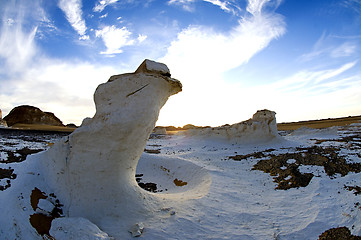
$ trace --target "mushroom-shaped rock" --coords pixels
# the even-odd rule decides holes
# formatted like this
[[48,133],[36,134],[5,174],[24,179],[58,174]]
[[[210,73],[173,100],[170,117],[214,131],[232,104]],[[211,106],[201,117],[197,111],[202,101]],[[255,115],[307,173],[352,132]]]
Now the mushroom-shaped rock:
[[139,187],[135,179],[136,168],[140,157],[146,145],[146,141],[154,128],[161,108],[166,102],[168,97],[181,91],[181,83],[177,80],[172,78],[166,65],[145,59],[135,73],[122,74],[110,77],[109,81],[99,85],[95,92],[94,97],[96,112],[93,118],[84,119],[82,125],[66,138],[64,138],[45,153],[43,160],[45,179],[64,204],[65,214],[69,217],[84,217],[98,225],[102,226],[106,218],[118,218],[137,221],[137,217],[146,215],[152,208],[154,196]]

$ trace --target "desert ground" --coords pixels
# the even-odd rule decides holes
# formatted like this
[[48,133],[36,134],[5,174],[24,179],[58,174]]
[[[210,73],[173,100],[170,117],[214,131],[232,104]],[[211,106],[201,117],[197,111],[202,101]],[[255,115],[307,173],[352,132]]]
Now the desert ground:
[[[174,206],[156,213],[152,219],[144,223],[141,239],[361,239],[361,116],[278,124],[280,139],[263,143],[235,145],[211,139],[193,137],[182,134],[166,135],[151,134],[137,168],[136,180],[140,187],[155,194],[183,194],[184,200],[174,200]],[[21,188],[32,190],[34,183],[40,188],[44,185],[35,173],[31,184],[20,186],[16,183],[25,173],[37,171],[24,168],[22,164],[34,160],[40,152],[51,147],[54,142],[69,134],[73,129],[45,126],[18,125],[11,129],[0,129],[0,196],[1,202],[0,239],[43,239],[50,236],[50,230],[29,222],[29,216],[36,214],[30,205],[30,199],[20,199],[23,209],[20,215],[13,209],[19,207],[5,197],[13,190]],[[132,239],[131,233],[125,232],[116,237],[122,239]],[[23,227],[21,232],[5,230],[14,228],[13,224]],[[63,217],[59,208],[51,220]],[[106,236],[107,229],[101,229],[102,236]],[[59,205],[61,209],[61,200],[56,199]],[[104,237],[95,239],[112,239]]]
[[348,125],[354,123],[360,122],[361,120],[361,116],[349,116],[351,117],[333,118],[317,120],[313,120],[296,122],[282,123],[278,123],[277,128],[278,126],[278,130],[282,131],[289,130],[295,130],[301,127],[315,128],[318,129],[331,127],[336,126],[341,126]]
[[61,132],[70,133],[74,131],[75,129],[76,128],[68,127],[47,125],[37,124],[16,124],[12,126],[11,129],[28,130],[42,131],[55,132]]

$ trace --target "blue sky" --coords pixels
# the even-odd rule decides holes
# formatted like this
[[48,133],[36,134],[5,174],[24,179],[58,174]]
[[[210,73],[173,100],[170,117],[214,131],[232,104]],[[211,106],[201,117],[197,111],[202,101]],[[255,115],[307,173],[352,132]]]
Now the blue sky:
[[106,81],[112,75],[134,71],[145,58],[163,62],[169,67],[173,77],[183,82],[183,92],[171,97],[161,112],[157,125],[171,125],[180,126],[190,123],[198,125],[218,125],[243,121],[251,117],[259,109],[275,110],[278,122],[294,121],[356,115],[361,115],[361,0],[161,0],[96,0],[92,1],[70,0],[8,0],[0,2],[0,107],[5,115],[15,106],[26,104],[36,106],[45,111],[54,112],[63,122],[80,124],[83,118],[93,116],[95,109],[92,96],[97,85]]

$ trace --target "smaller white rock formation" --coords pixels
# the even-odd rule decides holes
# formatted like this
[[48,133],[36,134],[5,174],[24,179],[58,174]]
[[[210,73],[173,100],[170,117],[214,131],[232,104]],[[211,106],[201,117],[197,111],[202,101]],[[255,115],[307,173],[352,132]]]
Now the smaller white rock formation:
[[167,133],[167,131],[165,127],[155,127],[154,131],[153,129],[153,134],[162,135],[166,135]]
[[208,138],[213,138],[221,140],[226,140],[235,143],[244,143],[265,142],[280,137],[277,130],[277,125],[276,121],[275,112],[267,110],[260,110],[255,113],[251,119],[238,123],[231,125],[226,125],[218,127],[211,127],[190,129],[181,134],[201,137]]
[[0,108],[0,127],[7,127],[7,125],[6,121],[2,119],[2,112]]
[[83,218],[77,217],[79,218],[57,218],[53,220],[51,225],[50,234],[54,239],[59,240],[67,240],[71,239],[82,240],[109,240],[113,239],[109,237],[108,234],[102,231],[94,224],[88,220]]

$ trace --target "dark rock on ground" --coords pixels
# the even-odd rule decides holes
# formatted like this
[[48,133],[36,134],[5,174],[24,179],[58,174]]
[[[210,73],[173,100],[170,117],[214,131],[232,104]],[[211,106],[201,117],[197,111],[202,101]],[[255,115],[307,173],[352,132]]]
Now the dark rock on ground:
[[161,153],[160,149],[144,149],[144,152],[152,154],[157,154]]
[[0,185],[0,191],[3,191],[8,188],[11,187],[10,180],[11,179],[15,179],[17,175],[12,172],[15,170],[8,168],[10,169],[6,169],[0,168],[0,179],[4,179],[7,178],[6,183],[4,186]]
[[[24,161],[29,154],[32,154],[48,149],[52,143],[63,137],[68,135],[70,133],[60,132],[43,131],[29,130],[21,130],[9,128],[0,128],[0,163],[5,164]],[[0,168],[0,180],[2,180],[0,184],[0,191],[3,191],[10,187],[11,187],[11,181],[16,178],[16,174],[14,173],[14,169],[9,168],[5,167],[6,168]]]
[[353,191],[354,195],[357,195],[361,194],[361,187],[357,186],[346,186],[345,184],[344,188],[349,191]]
[[351,234],[350,230],[346,227],[340,227],[336,228],[333,228],[326,231],[319,236],[319,240],[361,240],[361,236],[357,236],[351,235]]
[[38,108],[33,106],[24,105],[16,107],[12,109],[8,115],[3,118],[6,122],[8,126],[12,126],[15,124],[39,124],[57,126],[64,126],[61,120],[54,115],[53,113],[49,112],[44,112]]
[[150,183],[143,183],[142,180],[143,174],[136,174],[136,180],[139,186],[140,187],[147,191],[155,193],[158,192],[162,192],[157,190],[157,184],[149,182]]
[[340,155],[340,149],[336,147],[330,147],[310,146],[312,147],[296,148],[296,152],[291,152],[277,155],[269,153],[275,150],[273,149],[269,149],[262,152],[256,152],[251,154],[230,156],[229,159],[237,161],[245,160],[249,158],[253,158],[257,159],[262,158],[268,158],[259,161],[255,164],[252,170],[259,170],[274,176],[274,180],[277,184],[276,189],[286,190],[291,188],[306,187],[314,176],[312,173],[301,173],[299,170],[299,166],[304,165],[322,166],[329,177],[332,178],[337,174],[344,176],[350,172],[354,172],[356,173],[361,172],[361,163],[348,163],[346,157]]

